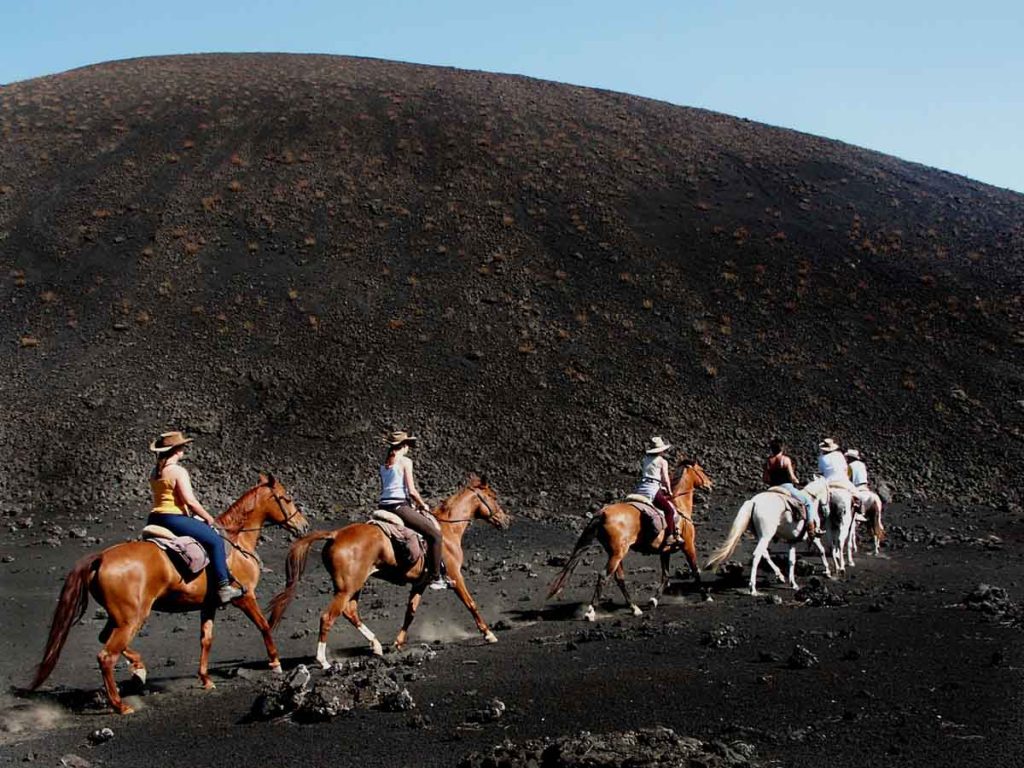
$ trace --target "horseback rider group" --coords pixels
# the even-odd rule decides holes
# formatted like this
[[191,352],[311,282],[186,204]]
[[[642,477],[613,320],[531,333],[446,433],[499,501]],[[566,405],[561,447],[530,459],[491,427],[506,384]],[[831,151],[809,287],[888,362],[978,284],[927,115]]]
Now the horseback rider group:
[[[164,432],[148,447],[156,456],[156,464],[150,474],[149,481],[153,497],[153,505],[146,524],[167,528],[173,535],[192,537],[205,549],[210,559],[209,574],[216,586],[216,602],[224,605],[245,594],[236,584],[227,566],[224,537],[215,520],[196,498],[188,471],[180,463],[186,448],[193,440],[179,431]],[[426,543],[425,577],[431,590],[447,589],[450,583],[441,574],[443,542],[440,527],[416,486],[413,473],[413,462],[407,454],[418,438],[403,431],[394,431],[385,440],[387,451],[379,470],[381,489],[378,507],[398,516],[406,526],[422,536]]]

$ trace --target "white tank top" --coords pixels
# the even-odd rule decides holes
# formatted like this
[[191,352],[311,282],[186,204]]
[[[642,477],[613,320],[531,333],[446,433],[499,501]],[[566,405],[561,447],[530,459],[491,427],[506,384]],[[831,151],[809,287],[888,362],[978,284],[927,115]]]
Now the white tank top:
[[405,483],[401,462],[397,461],[390,467],[380,465],[380,475],[382,486],[379,502],[385,504],[403,503],[408,501],[408,494]]
[[645,455],[642,461],[642,469],[641,480],[652,480],[660,484],[662,477],[662,463],[666,460],[660,455]]

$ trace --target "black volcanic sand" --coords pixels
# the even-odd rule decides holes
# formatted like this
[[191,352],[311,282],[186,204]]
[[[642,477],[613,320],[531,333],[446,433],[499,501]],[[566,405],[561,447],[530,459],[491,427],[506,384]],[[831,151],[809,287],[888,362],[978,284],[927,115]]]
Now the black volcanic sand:
[[[100,682],[94,659],[99,626],[91,604],[84,626],[76,627],[53,677],[38,694],[4,699],[0,754],[13,763],[30,756],[46,765],[73,753],[95,764],[127,765],[153,759],[163,765],[234,764],[245,758],[269,765],[395,763],[455,765],[470,753],[485,753],[500,742],[664,726],[704,741],[751,744],[758,760],[794,765],[862,765],[1013,764],[1022,751],[1020,687],[1024,657],[1020,607],[1024,524],[993,510],[896,506],[890,512],[891,539],[880,557],[860,556],[847,577],[825,585],[844,601],[830,608],[804,605],[762,573],[763,597],[753,598],[736,586],[712,578],[714,602],[701,602],[690,579],[679,574],[664,605],[635,620],[611,590],[595,625],[575,618],[592,585],[594,565],[583,565],[564,598],[543,604],[543,587],[558,570],[547,562],[570,549],[575,533],[522,518],[505,534],[478,525],[469,532],[470,586],[501,641],[495,646],[483,645],[453,593],[429,594],[412,631],[413,654],[426,642],[437,655],[422,666],[398,667],[417,706],[408,712],[358,710],[319,724],[251,720],[249,708],[270,682],[258,636],[239,614],[219,612],[213,658],[216,692],[196,688],[197,617],[156,616],[137,643],[151,669],[149,690],[133,700],[140,711],[126,718],[104,713],[94,694]],[[5,537],[2,591],[6,626],[0,647],[0,673],[7,684],[23,683],[37,660],[62,572],[86,546],[71,538],[54,547],[36,543],[30,529]],[[287,671],[312,662],[318,613],[327,600],[325,576],[314,552],[297,601],[277,632]],[[383,641],[394,635],[401,617],[405,591],[376,581],[364,591],[361,613]],[[726,534],[733,505],[718,497],[697,512],[702,558]],[[341,620],[331,635],[334,656],[349,664],[365,653],[361,636]],[[633,555],[626,561],[635,595],[642,603],[653,588],[655,559]],[[260,591],[264,602],[280,584],[284,541],[279,535],[262,550],[269,568]],[[981,582],[1007,589],[996,612],[962,602]],[[795,668],[790,658],[799,644],[817,659],[809,668]],[[110,726],[114,739],[93,747],[89,734]],[[496,698],[507,708],[496,720],[482,715]],[[748,536],[736,558],[746,562],[753,544]]]

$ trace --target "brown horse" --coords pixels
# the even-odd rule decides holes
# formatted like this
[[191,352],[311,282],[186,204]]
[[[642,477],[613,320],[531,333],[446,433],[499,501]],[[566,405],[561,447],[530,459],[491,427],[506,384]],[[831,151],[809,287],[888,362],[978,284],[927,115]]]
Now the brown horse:
[[[330,540],[323,550],[322,559],[334,585],[334,597],[321,616],[316,659],[325,670],[331,666],[327,658],[327,640],[329,632],[339,615],[343,615],[369,641],[372,652],[380,656],[383,648],[374,634],[361,620],[358,611],[359,593],[371,574],[395,584],[413,584],[403,622],[394,644],[399,648],[403,647],[426,585],[423,575],[423,557],[408,570],[398,564],[390,538],[378,526],[367,523],[354,523],[339,529],[314,532],[294,542],[288,554],[286,587],[271,599],[271,628],[276,627],[294,597],[297,584],[304,571],[310,547],[316,540]],[[464,560],[462,539],[473,519],[481,518],[500,530],[509,527],[510,519],[500,506],[494,491],[483,479],[471,474],[466,486],[447,499],[432,513],[441,526],[443,535],[443,559],[447,574],[457,595],[471,613],[478,629],[489,643],[498,641],[482,618],[466,586],[461,570]]]
[[[107,697],[113,709],[124,715],[133,709],[122,702],[114,678],[114,667],[121,654],[131,663],[133,675],[145,684],[146,671],[141,654],[128,646],[152,610],[172,612],[201,611],[201,649],[199,677],[204,689],[215,687],[208,673],[209,653],[213,638],[213,621],[217,605],[208,601],[206,572],[186,582],[165,552],[149,541],[128,541],[82,557],[67,576],[54,615],[45,651],[29,690],[35,690],[47,679],[57,662],[72,625],[84,615],[90,594],[105,608],[109,618],[98,639],[104,644],[98,655]],[[280,672],[280,661],[270,628],[255,599],[255,589],[260,578],[261,564],[255,552],[262,526],[268,521],[283,526],[292,533],[304,533],[309,524],[274,477],[261,474],[257,485],[247,491],[217,519],[229,542],[228,564],[232,574],[246,592],[233,602],[262,632],[272,671]]]
[[682,462],[682,468],[672,490],[672,499],[679,513],[678,523],[680,542],[667,549],[663,546],[665,532],[658,532],[652,538],[642,523],[640,512],[629,502],[621,502],[608,505],[595,514],[580,536],[566,565],[549,587],[548,598],[554,597],[563,590],[585,551],[596,538],[608,554],[608,561],[603,572],[599,572],[591,602],[583,617],[590,621],[596,620],[595,606],[599,602],[605,581],[613,574],[622,593],[635,616],[642,616],[642,611],[633,601],[627,590],[622,562],[630,549],[646,554],[659,554],[661,567],[661,579],[651,600],[652,607],[656,607],[659,599],[669,580],[669,565],[672,552],[682,549],[699,586],[701,577],[696,555],[695,528],[692,519],[693,495],[696,488],[712,489],[712,481],[696,461],[687,459]]

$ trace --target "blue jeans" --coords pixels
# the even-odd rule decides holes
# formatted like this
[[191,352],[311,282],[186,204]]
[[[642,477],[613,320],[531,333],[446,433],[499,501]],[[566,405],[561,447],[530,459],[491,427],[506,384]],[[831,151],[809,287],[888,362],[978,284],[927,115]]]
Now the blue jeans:
[[801,502],[804,506],[806,511],[805,520],[808,524],[812,522],[817,526],[819,522],[813,508],[813,502],[810,496],[804,492],[798,489],[791,483],[784,483],[779,486],[787,490],[789,494]]
[[181,514],[150,513],[147,524],[159,525],[168,529],[178,536],[189,536],[197,540],[209,554],[210,562],[208,569],[215,582],[218,586],[230,582],[231,579],[227,564],[224,542],[213,528],[202,520]]

